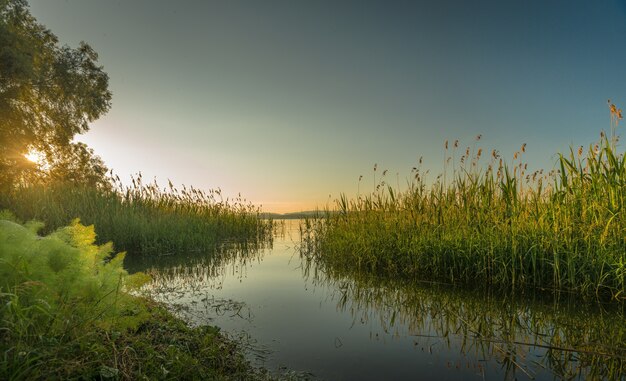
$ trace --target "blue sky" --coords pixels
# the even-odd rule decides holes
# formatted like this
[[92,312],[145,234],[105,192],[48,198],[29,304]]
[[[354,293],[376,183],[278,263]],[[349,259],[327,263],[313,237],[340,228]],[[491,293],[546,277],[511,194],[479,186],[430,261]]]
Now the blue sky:
[[341,193],[356,194],[359,175],[365,176],[360,191],[373,187],[373,164],[387,170],[402,186],[421,155],[425,166],[435,174],[442,171],[444,140],[460,139],[463,147],[482,133],[481,146],[488,152],[495,147],[508,158],[526,142],[529,167],[552,169],[557,152],[596,141],[601,129],[609,130],[608,97],[620,107],[626,106],[626,0],[433,1],[166,1],[30,0],[32,14],[55,33],[65,45],[76,46],[82,39],[93,46],[110,78],[114,107],[78,139],[89,144],[121,178],[141,170],[145,177],[208,188],[221,187],[228,196],[242,195],[267,210],[283,212],[322,207]]

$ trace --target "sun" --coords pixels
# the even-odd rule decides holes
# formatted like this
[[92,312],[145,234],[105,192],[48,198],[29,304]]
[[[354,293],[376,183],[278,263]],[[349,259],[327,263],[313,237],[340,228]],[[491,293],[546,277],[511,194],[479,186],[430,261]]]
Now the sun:
[[39,165],[43,165],[45,162],[45,156],[42,152],[35,150],[31,150],[26,154],[24,154],[24,157],[28,160],[34,163]]

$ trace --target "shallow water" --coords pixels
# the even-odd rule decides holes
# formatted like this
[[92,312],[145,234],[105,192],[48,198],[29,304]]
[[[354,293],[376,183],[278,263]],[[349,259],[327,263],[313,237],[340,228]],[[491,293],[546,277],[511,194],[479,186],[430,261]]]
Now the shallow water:
[[266,246],[226,244],[214,253],[202,255],[169,256],[126,263],[130,271],[149,271],[155,280],[146,289],[155,299],[163,301],[193,325],[209,324],[218,326],[245,346],[252,361],[276,373],[284,373],[286,368],[301,376],[309,374],[316,378],[334,380],[431,379],[445,380],[582,379],[624,379],[626,368],[626,326],[624,318],[624,306],[588,304],[573,301],[524,296],[504,296],[484,291],[469,291],[445,285],[382,280],[351,274],[330,274],[300,256],[298,248],[298,221],[286,221],[285,230]]

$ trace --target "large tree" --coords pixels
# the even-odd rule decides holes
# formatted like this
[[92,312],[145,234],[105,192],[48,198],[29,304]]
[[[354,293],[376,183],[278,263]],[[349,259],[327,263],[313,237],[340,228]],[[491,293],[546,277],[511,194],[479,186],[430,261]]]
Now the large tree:
[[[97,53],[87,44],[82,41],[77,49],[60,45],[56,36],[31,15],[26,0],[0,0],[0,190],[10,189],[21,183],[28,183],[41,178],[51,177],[96,184],[103,181],[106,169],[102,161],[83,145],[71,142],[74,136],[87,131],[90,123],[109,110],[112,95],[108,88],[108,76],[97,62]],[[30,151],[38,151],[46,158],[47,164],[45,169],[27,160],[25,156]],[[79,167],[82,172],[76,172]]]

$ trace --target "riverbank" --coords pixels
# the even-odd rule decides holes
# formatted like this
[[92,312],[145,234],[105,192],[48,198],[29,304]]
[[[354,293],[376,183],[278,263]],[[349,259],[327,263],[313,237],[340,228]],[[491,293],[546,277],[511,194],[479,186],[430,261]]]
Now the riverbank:
[[41,344],[17,345],[6,337],[2,341],[3,352],[9,355],[1,361],[0,370],[3,379],[19,380],[46,379],[103,379],[126,380],[150,379],[193,380],[269,380],[273,378],[264,371],[252,367],[245,358],[238,344],[222,335],[218,327],[206,326],[191,328],[184,322],[175,317],[161,305],[145,300],[136,303],[142,303],[147,315],[144,322],[135,328],[122,331],[111,329],[96,329],[79,337],[41,336]]
[[10,221],[15,218],[5,211],[0,217],[0,294],[0,348],[3,355],[0,361],[0,378],[9,380],[34,379],[178,379],[263,380],[272,378],[263,371],[253,368],[245,359],[237,345],[219,333],[219,328],[207,326],[191,328],[159,304],[129,293],[150,279],[143,273],[128,275],[123,266],[124,253],[113,255],[111,244],[94,245],[95,235],[93,226],[84,226],[77,221],[44,237],[36,235],[42,224],[32,222],[23,225]]

